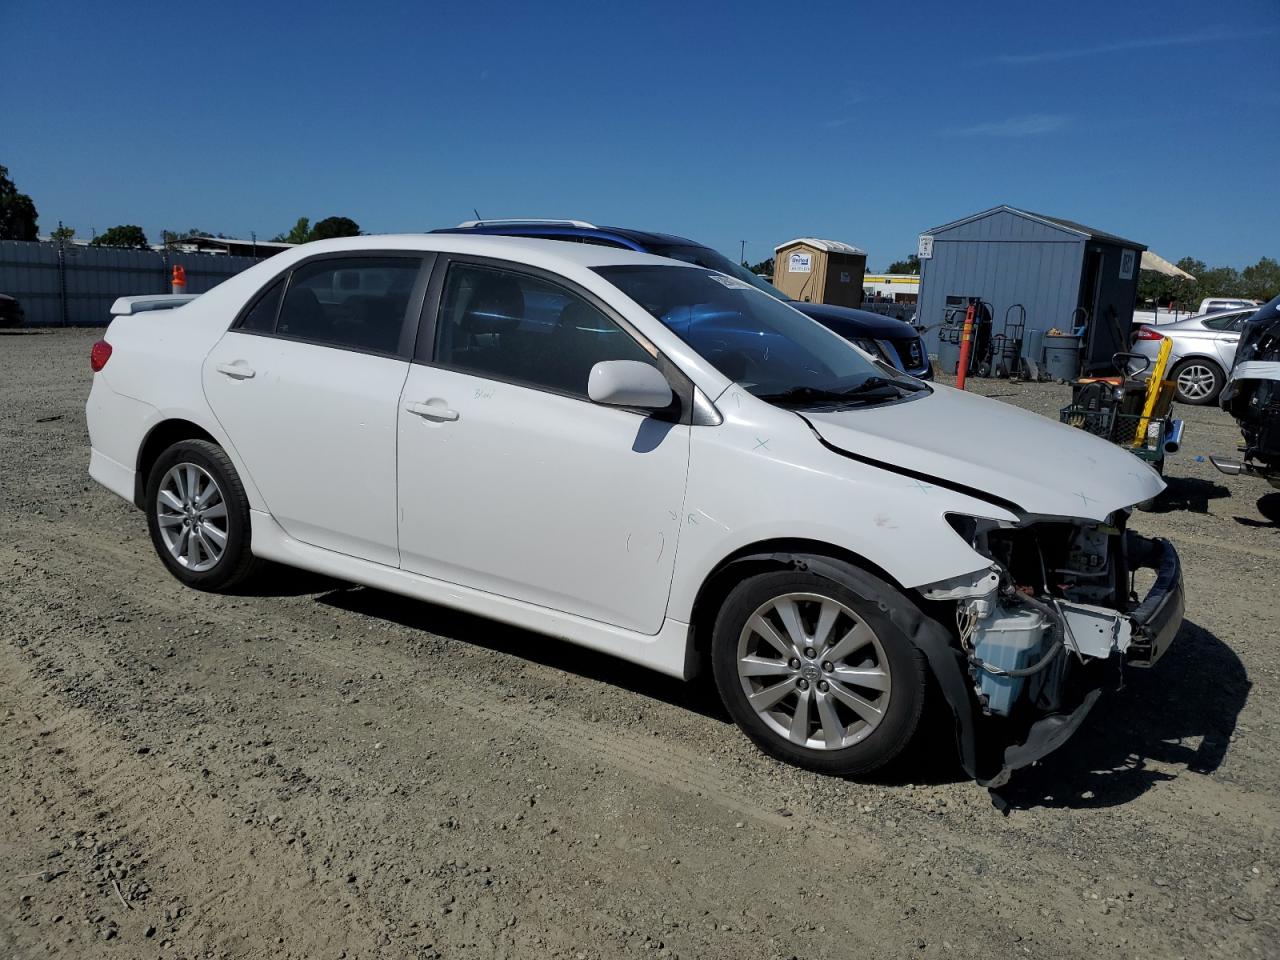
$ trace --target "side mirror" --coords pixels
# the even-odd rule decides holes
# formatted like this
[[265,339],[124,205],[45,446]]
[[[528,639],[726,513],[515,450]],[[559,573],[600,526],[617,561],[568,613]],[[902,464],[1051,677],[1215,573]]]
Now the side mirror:
[[600,361],[591,368],[588,384],[588,396],[592,401],[600,404],[642,408],[652,410],[666,408],[672,401],[672,391],[663,374],[654,366],[640,361],[623,360]]

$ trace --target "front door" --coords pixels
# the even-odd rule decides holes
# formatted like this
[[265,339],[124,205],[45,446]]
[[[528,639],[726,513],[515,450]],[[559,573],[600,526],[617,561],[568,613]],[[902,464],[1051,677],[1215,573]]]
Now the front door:
[[396,503],[396,413],[422,301],[426,271],[421,255],[346,255],[303,262],[267,288],[206,357],[202,378],[206,397],[272,515],[291,536],[306,543],[392,566],[398,563]]
[[655,363],[654,353],[581,291],[521,268],[454,260],[444,279],[429,363],[411,364],[399,409],[399,489],[401,566],[432,577],[636,631],[656,634],[664,619],[680,526],[689,451],[689,427],[680,421],[592,403],[587,397],[587,377],[594,362],[621,358]]

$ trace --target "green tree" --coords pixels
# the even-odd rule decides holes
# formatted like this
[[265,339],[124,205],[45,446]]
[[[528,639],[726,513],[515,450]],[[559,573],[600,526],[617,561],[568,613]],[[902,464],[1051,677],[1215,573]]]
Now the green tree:
[[76,229],[59,224],[58,228],[54,229],[50,234],[50,241],[62,244],[67,244],[71,242],[75,235]]
[[1241,290],[1244,297],[1265,302],[1280,294],[1280,263],[1269,257],[1263,257],[1255,264],[1241,270]]
[[117,225],[105,231],[91,241],[91,245],[137,249],[146,250],[151,248],[142,228],[136,225]]
[[300,217],[289,232],[280,234],[272,238],[272,242],[282,242],[296,244],[302,244],[310,241],[312,237],[309,217]]
[[16,186],[9,177],[7,168],[0,164],[0,239],[32,241],[37,240],[37,210],[30,196],[18,192]]
[[904,274],[919,275],[920,271],[920,263],[918,255],[914,254],[910,254],[905,260],[896,261],[888,266],[885,271],[886,274]]
[[773,277],[775,263],[774,258],[771,257],[753,265],[745,263],[741,264],[752,273],[768,277]]
[[355,221],[347,217],[328,217],[316,223],[310,234],[310,239],[317,240],[356,236],[360,235],[360,227]]

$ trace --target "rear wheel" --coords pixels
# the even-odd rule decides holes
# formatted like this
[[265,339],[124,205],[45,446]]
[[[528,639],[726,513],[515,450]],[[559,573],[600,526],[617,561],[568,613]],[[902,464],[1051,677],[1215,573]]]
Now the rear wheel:
[[807,571],[766,573],[747,579],[730,593],[719,613],[713,635],[713,666],[719,693],[738,725],[766,753],[802,767],[836,775],[866,775],[892,761],[908,744],[917,729],[924,703],[927,670],[923,656],[887,615],[890,604],[908,602],[888,586],[877,582],[877,597],[865,597],[840,583]]
[[250,550],[250,526],[248,501],[236,471],[223,450],[215,444],[201,440],[186,440],[169,447],[156,459],[148,478],[146,504],[149,531],[158,556],[173,575],[187,586],[210,591],[228,590],[256,571],[258,564]]
[[1176,385],[1176,399],[1184,403],[1194,405],[1208,405],[1215,402],[1225,383],[1225,376],[1221,368],[1215,362],[1199,358],[1191,358],[1178,364],[1170,374]]

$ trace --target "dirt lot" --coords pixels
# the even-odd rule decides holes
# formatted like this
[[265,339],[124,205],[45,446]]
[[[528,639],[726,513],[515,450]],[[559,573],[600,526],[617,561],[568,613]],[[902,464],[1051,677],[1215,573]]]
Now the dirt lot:
[[[0,817],[0,955],[7,957],[685,957],[1280,957],[1280,654],[1280,495],[1255,480],[1222,478],[1196,456],[1235,450],[1235,427],[1217,409],[1190,409],[1185,450],[1170,462],[1171,496],[1158,512],[1137,515],[1135,527],[1176,541],[1188,576],[1188,621],[1170,654],[1101,707],[1069,745],[1015,780],[1006,817],[939,752],[907,782],[851,783],[785,768],[756,753],[706,692],[554,641],[370,590],[286,572],[253,596],[209,596],[180,588],[153,556],[142,515],[88,480],[84,411],[92,330],[0,335]],[[1042,413],[1057,410],[1065,387],[984,382],[979,389]]]

